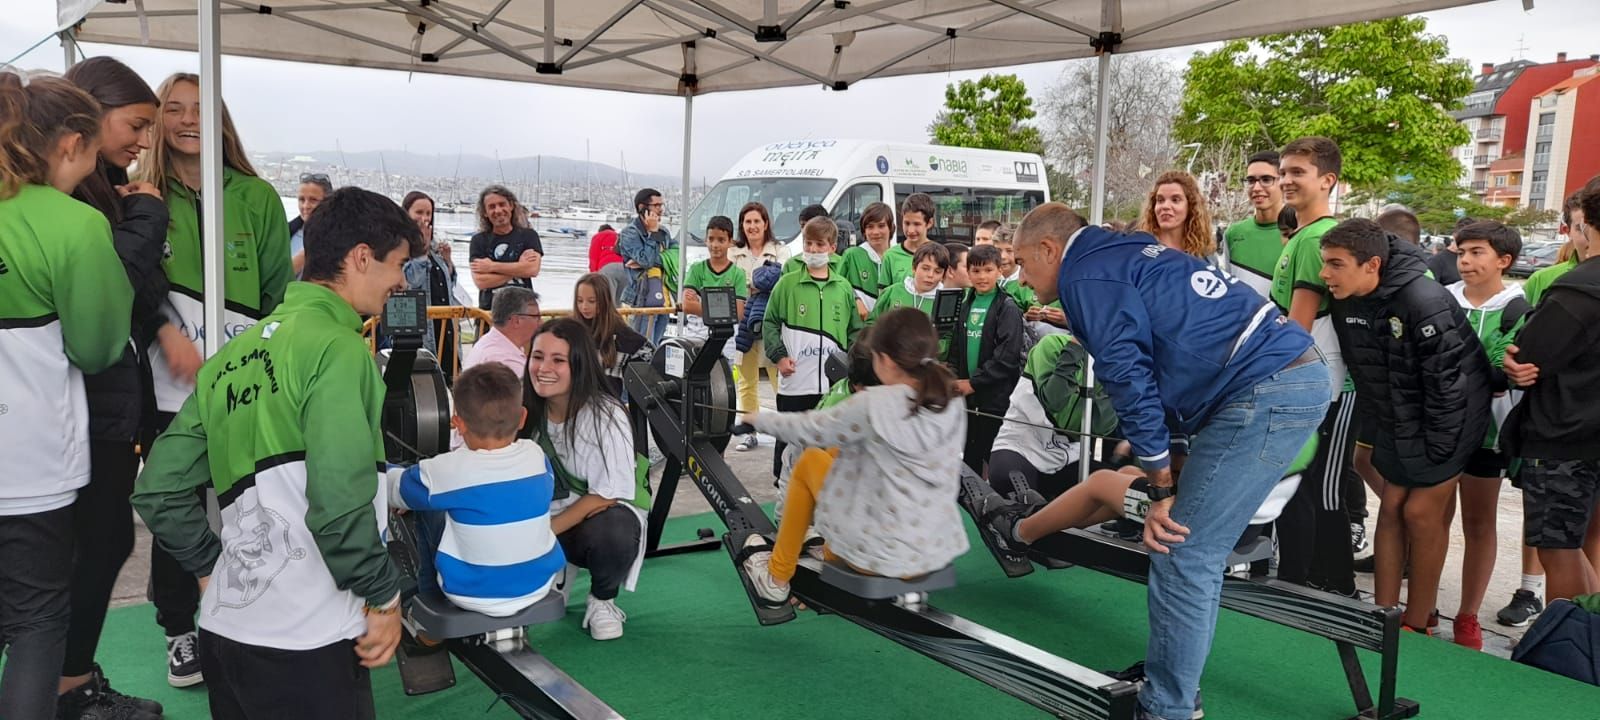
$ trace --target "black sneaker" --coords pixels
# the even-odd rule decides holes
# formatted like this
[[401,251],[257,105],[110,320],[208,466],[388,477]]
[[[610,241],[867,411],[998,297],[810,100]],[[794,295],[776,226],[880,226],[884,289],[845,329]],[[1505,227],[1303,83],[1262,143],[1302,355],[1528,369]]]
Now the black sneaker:
[[978,521],[986,526],[996,539],[1000,540],[1008,550],[1021,554],[1027,553],[1027,545],[1016,538],[1015,531],[1016,525],[1037,508],[1016,503],[1000,495],[983,482],[982,491],[976,498],[970,510]]
[[[1108,671],[1103,673],[1108,677],[1142,686],[1146,679],[1145,664],[1142,660],[1125,669],[1118,671]],[[1190,720],[1202,720],[1204,716],[1201,691],[1197,689],[1194,701],[1194,710]],[[1143,718],[1154,717],[1145,711],[1141,705],[1138,717]]]
[[1496,619],[1499,624],[1511,627],[1525,627],[1536,617],[1541,614],[1544,607],[1542,600],[1537,594],[1526,589],[1518,589],[1507,606],[1498,611]]
[[197,633],[192,631],[179,636],[167,637],[168,671],[168,681],[171,686],[177,688],[190,687],[204,682],[199,654]]
[[124,695],[111,688],[97,665],[87,683],[59,696],[56,715],[57,720],[162,720],[163,707],[157,702]]

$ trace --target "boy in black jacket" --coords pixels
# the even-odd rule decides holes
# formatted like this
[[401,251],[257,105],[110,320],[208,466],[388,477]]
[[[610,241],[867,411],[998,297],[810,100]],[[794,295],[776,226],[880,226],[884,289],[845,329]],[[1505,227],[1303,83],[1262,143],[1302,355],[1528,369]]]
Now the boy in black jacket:
[[1436,604],[1439,580],[1446,554],[1455,493],[1460,473],[1484,439],[1488,426],[1491,385],[1489,362],[1465,315],[1448,290],[1426,276],[1426,265],[1418,248],[1391,235],[1369,219],[1351,219],[1329,230],[1320,241],[1323,263],[1321,277],[1335,301],[1330,307],[1341,350],[1355,383],[1358,401],[1382,430],[1374,435],[1373,463],[1388,481],[1381,498],[1375,552],[1377,605],[1398,606],[1402,571],[1409,547],[1412,570],[1403,624],[1416,632],[1428,633],[1428,619]]
[[[1536,549],[1548,576],[1547,599],[1568,598],[1600,591],[1600,577],[1593,559],[1600,556],[1600,523],[1594,522],[1596,502],[1600,497],[1600,408],[1593,400],[1600,392],[1600,249],[1600,227],[1587,222],[1573,238],[1581,262],[1551,285],[1504,356],[1508,379],[1525,389],[1523,398],[1509,416],[1501,436],[1509,454],[1521,459],[1521,483],[1524,496],[1524,532],[1527,545]],[[1599,176],[1580,190],[1579,202],[1585,217],[1600,219],[1600,180]]]
[[966,398],[967,407],[996,417],[970,415],[963,458],[965,463],[981,476],[1009,403],[1009,398],[1021,375],[1023,358],[1023,314],[1008,294],[998,288],[1000,252],[992,244],[972,247],[966,258],[966,268],[971,287],[964,296],[961,315],[963,322],[956,327],[948,349],[948,361],[959,379],[957,388]]

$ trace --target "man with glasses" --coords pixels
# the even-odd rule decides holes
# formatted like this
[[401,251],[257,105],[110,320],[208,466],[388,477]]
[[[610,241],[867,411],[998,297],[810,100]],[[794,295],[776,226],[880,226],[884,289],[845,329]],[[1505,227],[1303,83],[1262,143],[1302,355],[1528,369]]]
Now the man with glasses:
[[534,290],[517,286],[505,286],[494,291],[491,306],[492,328],[473,345],[463,361],[462,372],[482,363],[497,362],[509,367],[520,379],[524,375],[527,364],[526,348],[541,324],[539,297]]
[[1253,209],[1253,215],[1228,226],[1224,236],[1224,245],[1229,272],[1264,297],[1269,296],[1274,272],[1284,244],[1278,225],[1278,218],[1284,207],[1282,190],[1278,185],[1279,152],[1269,150],[1254,154],[1248,158],[1244,186]]
[[[629,283],[622,296],[623,305],[636,308],[663,307],[666,303],[664,254],[676,245],[661,223],[665,210],[663,198],[659,191],[646,187],[637,192],[634,201],[636,212],[636,218],[619,232],[616,250],[624,258],[629,274]],[[633,329],[648,338],[653,345],[660,342],[666,326],[666,316],[643,316],[632,321]]]
[[320,173],[307,173],[301,175],[297,194],[298,208],[298,216],[292,219],[289,224],[291,254],[295,278],[299,278],[305,264],[304,241],[304,226],[312,213],[326,197],[332,194],[334,188],[328,176]]

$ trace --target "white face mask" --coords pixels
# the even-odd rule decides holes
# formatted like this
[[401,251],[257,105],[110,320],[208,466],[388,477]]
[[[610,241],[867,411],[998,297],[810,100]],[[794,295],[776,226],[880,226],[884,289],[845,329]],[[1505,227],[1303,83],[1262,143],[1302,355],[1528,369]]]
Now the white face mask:
[[830,253],[816,253],[806,252],[802,254],[803,260],[806,266],[812,269],[819,269],[828,265],[830,257]]

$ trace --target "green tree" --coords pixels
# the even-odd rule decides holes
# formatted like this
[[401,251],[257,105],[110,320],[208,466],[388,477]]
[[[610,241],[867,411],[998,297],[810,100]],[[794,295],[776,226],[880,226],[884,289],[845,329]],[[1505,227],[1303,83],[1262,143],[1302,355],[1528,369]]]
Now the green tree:
[[1466,61],[1449,59],[1445,38],[1425,33],[1426,19],[1401,17],[1224,43],[1220,49],[1192,57],[1185,72],[1185,89],[1175,133],[1180,142],[1233,143],[1248,149],[1278,148],[1298,136],[1319,135],[1337,140],[1343,153],[1343,180],[1361,190],[1403,176],[1433,183],[1457,183],[1461,170],[1451,150],[1470,141],[1470,134],[1447,113],[1474,87]]
[[1037,116],[1024,81],[1014,74],[987,74],[977,81],[966,80],[946,86],[945,105],[928,128],[933,143],[941,145],[1038,153],[1043,151],[1043,141],[1039,129],[1025,122]]
[[1367,211],[1372,205],[1396,203],[1412,209],[1424,231],[1436,235],[1451,235],[1458,220],[1463,216],[1482,221],[1506,221],[1514,208],[1485,205],[1453,181],[1433,182],[1416,180],[1402,181],[1388,180],[1380,182],[1365,190],[1352,193],[1345,204],[1356,215],[1370,215]]

